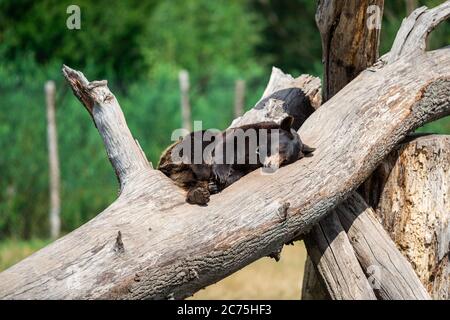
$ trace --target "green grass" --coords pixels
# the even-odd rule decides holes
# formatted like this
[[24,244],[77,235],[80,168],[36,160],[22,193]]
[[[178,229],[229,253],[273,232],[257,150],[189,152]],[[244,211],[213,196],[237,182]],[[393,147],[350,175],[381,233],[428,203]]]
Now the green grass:
[[445,117],[427,124],[417,129],[417,132],[424,133],[448,134],[450,134],[450,117],[448,116],[446,117]]
[[34,252],[38,250],[51,242],[50,240],[46,240],[34,239],[29,241],[8,239],[6,240],[0,241],[0,271],[2,271],[30,255]]

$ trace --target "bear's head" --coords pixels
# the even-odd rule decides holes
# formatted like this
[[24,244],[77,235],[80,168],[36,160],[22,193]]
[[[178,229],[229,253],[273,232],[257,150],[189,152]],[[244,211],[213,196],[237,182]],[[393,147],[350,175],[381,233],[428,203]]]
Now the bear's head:
[[311,154],[315,149],[303,144],[297,131],[292,128],[295,119],[291,116],[288,116],[282,120],[279,126],[276,152],[272,153],[264,159],[264,167],[278,168],[282,166],[290,164],[302,158]]

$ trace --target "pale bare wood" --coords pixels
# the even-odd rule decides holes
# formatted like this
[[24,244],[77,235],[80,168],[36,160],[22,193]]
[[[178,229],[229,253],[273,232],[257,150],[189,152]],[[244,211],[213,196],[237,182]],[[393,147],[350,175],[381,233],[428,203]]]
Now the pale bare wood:
[[75,95],[83,104],[93,119],[96,126],[100,134],[103,139],[108,157],[114,169],[122,190],[131,179],[140,173],[140,171],[149,169],[151,166],[140,148],[133,137],[127,125],[122,111],[115,97],[108,88],[106,80],[89,82],[81,72],[72,69],[64,65],[62,72],[69,83]]
[[387,233],[375,218],[373,209],[369,207],[358,193],[354,192],[345,202],[345,205],[340,205],[335,210],[345,230],[357,256],[358,260],[369,279],[376,295],[381,299],[386,300],[429,300],[430,296],[415,273],[411,265],[396,247],[395,243],[392,241]]
[[[308,254],[322,280],[327,292],[332,299],[347,300],[376,300],[376,297],[355,255],[355,253],[346,233],[340,223],[336,212],[332,212],[318,224],[312,230],[304,239]],[[310,290],[308,287],[304,290]]]
[[426,50],[428,36],[434,29],[439,24],[450,17],[450,1],[446,1],[435,8],[429,9],[427,7],[423,6],[413,11],[408,17],[404,19],[400,28],[397,34],[390,52],[387,57],[388,63],[392,63],[403,56],[416,55]]
[[56,121],[55,102],[56,90],[54,81],[47,81],[45,85],[47,120],[47,135],[49,159],[49,178],[50,208],[49,212],[50,230],[50,235],[52,239],[56,239],[60,234],[61,225],[60,212],[61,208],[60,189],[60,170],[58,150],[57,125]]
[[234,119],[230,127],[234,127],[258,122],[271,121],[279,122],[288,115],[293,116],[295,120],[293,126],[297,130],[301,125],[321,103],[321,84],[319,78],[304,74],[294,79],[291,75],[283,73],[280,69],[273,67],[269,81],[261,99],[257,102],[255,106],[244,114],[244,116]]
[[[143,170],[128,180],[118,200],[93,220],[0,274],[0,298],[7,298],[183,298],[239,269],[253,261],[274,251],[282,245],[306,231],[367,178],[377,165],[407,133],[430,119],[450,114],[450,48],[424,54],[414,58],[402,59],[375,72],[364,72],[308,118],[298,132],[307,144],[317,147],[313,157],[305,158],[270,175],[253,172],[212,198],[207,208],[185,204],[183,194],[170,180],[156,170],[151,170],[128,130],[112,130],[105,133],[105,128],[118,128],[118,121],[124,117],[111,117],[105,106],[119,108],[117,102],[106,86],[86,83],[80,86],[80,73],[65,72],[75,92],[90,110],[108,149],[119,150],[112,162],[113,166],[121,168],[132,155]],[[118,231],[121,231],[122,250],[115,251]],[[105,134],[112,135],[109,142]]]
[[189,98],[189,91],[190,87],[189,78],[189,74],[187,70],[180,70],[179,75],[180,93],[181,97],[180,101],[182,117],[182,124],[183,128],[188,130],[189,132],[192,131],[191,116],[191,108]]
[[[400,250],[412,265],[415,271],[433,299],[439,299],[446,300],[450,298],[449,252],[450,234],[450,202],[448,201],[450,192],[450,136],[440,135],[428,135],[418,137],[403,143],[391,153],[374,172],[361,189],[372,206],[376,208],[376,213],[385,228]],[[369,188],[379,191],[374,194],[366,193]]]

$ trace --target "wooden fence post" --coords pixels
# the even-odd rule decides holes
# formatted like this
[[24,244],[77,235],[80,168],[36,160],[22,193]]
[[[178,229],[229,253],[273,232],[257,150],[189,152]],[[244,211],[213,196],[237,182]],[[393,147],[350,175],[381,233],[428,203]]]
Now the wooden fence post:
[[50,227],[50,234],[53,239],[58,237],[60,233],[61,220],[60,219],[60,207],[61,203],[60,198],[60,172],[57,139],[57,131],[55,111],[55,83],[52,81],[46,81],[45,88],[47,111],[47,135],[48,141],[49,163],[49,173],[50,185],[49,189],[50,193],[50,209],[49,213]]
[[234,111],[234,117],[237,118],[242,116],[244,112],[245,94],[245,81],[241,79],[235,81],[235,90]]
[[186,130],[192,131],[191,118],[191,109],[189,99],[189,75],[188,71],[182,69],[179,73],[179,79],[181,98],[182,123],[183,128],[188,129]]

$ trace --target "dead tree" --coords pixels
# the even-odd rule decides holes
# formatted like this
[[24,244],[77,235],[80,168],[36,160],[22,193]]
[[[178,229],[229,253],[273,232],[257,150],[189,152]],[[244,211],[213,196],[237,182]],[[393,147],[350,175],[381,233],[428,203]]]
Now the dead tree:
[[427,289],[433,299],[449,300],[450,296],[449,262],[450,224],[450,204],[448,200],[450,192],[450,135],[427,135],[412,138],[401,144],[393,151],[389,155],[360,188],[361,193],[369,205],[374,208],[377,216],[399,249],[412,265],[416,273]]
[[[361,197],[355,194],[337,208],[341,221],[345,221],[347,233],[353,230],[359,230],[358,237],[353,234],[348,236],[360,264],[368,276],[369,271],[374,271],[378,267],[379,279],[375,272],[370,275],[375,282],[372,287],[379,298],[386,299],[426,299],[428,295],[422,286],[430,287],[430,283],[422,278],[422,285],[409,264],[396,249],[395,245],[389,238],[381,226],[374,218],[374,214]],[[345,238],[339,240],[331,238],[340,221],[333,219],[334,223],[325,221],[331,219],[332,215],[319,223],[313,230],[311,235],[306,238],[307,249],[314,254],[313,263],[308,261],[306,265],[306,277],[303,288],[303,297],[307,299],[316,298],[341,298],[347,287],[345,283],[331,287],[329,283],[337,271],[342,272],[342,268],[324,272],[321,268],[343,258],[344,254],[350,251],[350,247],[348,243],[344,246]],[[404,21],[398,34],[392,50],[388,57],[388,61],[395,61],[399,56],[399,52],[407,56],[417,52],[417,47],[425,51],[425,41],[428,34],[437,24],[449,15],[449,4],[448,2],[433,10],[419,9]],[[323,39],[333,38],[341,22],[339,17],[350,10],[355,10],[352,4],[341,2],[342,8],[332,2],[327,2],[327,7],[319,5],[317,17]],[[373,63],[377,55],[379,41],[374,37],[373,44],[363,47],[370,49],[375,48],[377,50],[354,57],[352,45],[347,49],[341,43],[334,54],[324,54],[340,61],[348,61],[347,55],[360,62],[368,57],[368,65]],[[325,60],[326,72],[330,74],[325,80],[334,80],[323,89],[333,91],[333,87],[340,86],[338,76],[341,72],[331,70]],[[348,33],[345,35],[337,33],[341,41],[343,36],[349,38],[342,43],[354,43],[352,37],[362,41],[370,41],[369,36]],[[330,240],[329,247],[322,247],[322,255],[317,257],[317,248],[324,239]],[[334,68],[346,68],[358,72],[363,71],[354,66],[337,63]],[[349,273],[345,281],[353,281],[354,277],[359,278],[358,273]],[[369,184],[364,191],[369,195],[377,192],[376,188],[372,191]],[[379,254],[373,256],[379,243],[384,243]],[[339,22],[337,26],[330,22],[329,15]],[[441,237],[441,246],[446,247],[446,239]],[[358,5],[367,7],[369,3],[362,1]],[[440,278],[441,288],[443,280],[448,279],[448,275]],[[446,192],[439,194],[439,198],[445,198]],[[364,8],[357,8],[355,12],[364,11]],[[323,49],[333,51],[332,47],[328,46]],[[383,251],[388,254],[383,262]],[[428,199],[432,200],[438,195],[434,194]],[[379,63],[384,63],[385,56]],[[417,19],[420,23],[413,25]],[[357,15],[353,15],[354,19],[358,19]],[[448,282],[443,286],[448,288]],[[408,212],[403,212],[406,217]],[[314,274],[319,270],[319,275]],[[326,23],[326,27],[320,26]],[[363,242],[367,247],[362,246]],[[333,24],[333,28],[328,27]]]
[[[208,207],[188,205],[182,191],[157,170],[153,170],[128,128],[118,102],[107,86],[107,81],[88,81],[82,73],[65,66],[63,72],[74,93],[90,114],[104,142],[109,159],[119,179],[120,193],[118,199],[94,219],[0,274],[0,298],[66,298],[96,299],[101,298],[140,299],[185,298],[200,289],[221,279],[263,256],[276,254],[284,244],[298,238],[309,230],[364,182],[382,161],[411,131],[429,121],[448,115],[450,111],[450,47],[432,52],[416,51],[414,55],[401,56],[390,64],[380,63],[370,70],[364,71],[305,120],[299,115],[299,134],[306,143],[317,148],[313,157],[303,159],[280,169],[274,175],[262,175],[256,171],[246,176],[219,194],[212,196]],[[291,107],[297,105],[304,111],[305,106],[299,99],[312,106],[317,97],[293,85],[278,84],[278,77],[272,76],[264,96],[258,104],[274,111],[292,112]],[[294,84],[304,81],[305,77],[291,80]],[[246,121],[246,113],[239,121]]]

